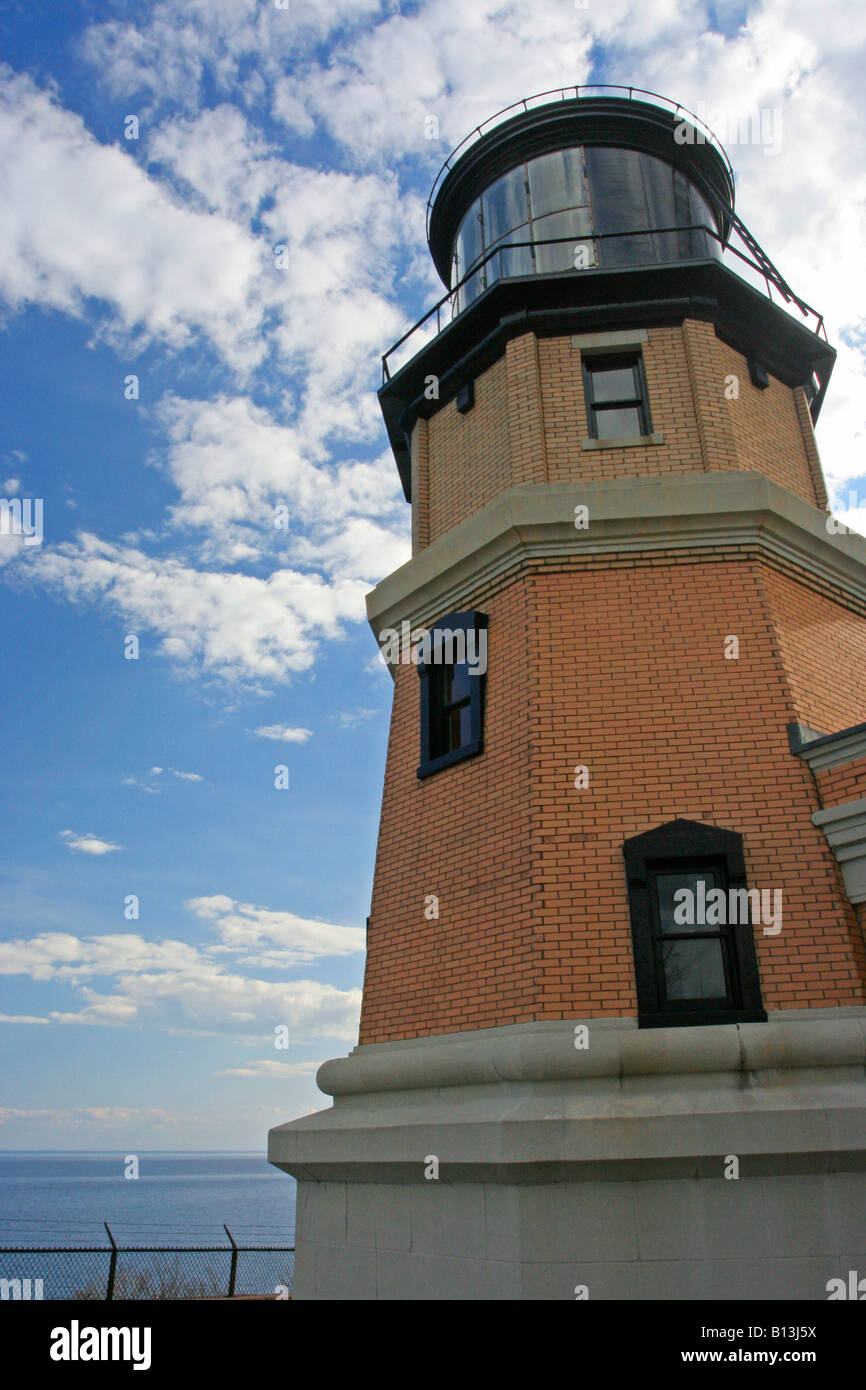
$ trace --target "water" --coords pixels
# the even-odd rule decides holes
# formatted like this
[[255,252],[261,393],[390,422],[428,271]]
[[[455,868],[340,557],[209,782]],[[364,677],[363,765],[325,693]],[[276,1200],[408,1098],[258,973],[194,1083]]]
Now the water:
[[0,1152],[0,1244],[103,1245],[107,1239],[103,1223],[108,1222],[118,1244],[220,1243],[225,1241],[224,1222],[238,1243],[291,1243],[294,1231],[295,1181],[269,1164],[263,1155],[246,1153],[139,1153],[139,1179],[125,1179],[123,1153],[68,1153]]
[[[225,1291],[231,1261],[225,1223],[238,1245],[292,1245],[294,1239],[295,1181],[269,1165],[262,1154],[140,1152],[138,1179],[124,1178],[125,1156],[121,1153],[64,1153],[0,1152],[0,1246],[106,1246],[105,1221],[119,1246],[222,1246],[226,1254],[171,1256],[121,1256],[118,1261],[118,1294],[135,1297],[134,1280],[147,1268],[151,1282],[187,1292]],[[72,1254],[24,1257],[0,1255],[0,1278],[44,1278],[43,1298],[73,1297],[92,1284],[91,1297],[105,1297],[106,1256]],[[237,1292],[271,1292],[280,1281],[291,1282],[290,1256],[240,1254],[237,1269]],[[164,1290],[162,1297],[181,1296]]]

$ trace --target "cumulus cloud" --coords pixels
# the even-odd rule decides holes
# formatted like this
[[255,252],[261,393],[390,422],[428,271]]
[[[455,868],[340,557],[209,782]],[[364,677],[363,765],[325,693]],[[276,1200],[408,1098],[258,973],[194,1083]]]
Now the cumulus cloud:
[[[311,920],[214,895],[193,900],[187,905],[217,935],[217,943],[200,946],[173,939],[150,940],[132,932],[83,938],[67,933],[42,933],[32,938],[0,942],[0,975],[26,975],[35,981],[66,984],[81,1003],[79,1008],[53,1009],[42,1018],[19,1016],[14,1021],[47,1022],[64,1025],[151,1026],[174,1032],[205,1031],[245,1037],[273,1028],[275,1020],[291,1028],[292,1035],[355,1038],[361,997],[359,989],[341,989],[312,979],[263,979],[239,972],[250,967],[285,970],[331,956],[350,955],[364,950],[364,930]],[[110,988],[96,987],[97,980],[111,980]]]
[[279,967],[307,962],[326,956],[344,956],[364,950],[364,929],[340,926],[316,919],[303,919],[291,913],[270,910],[256,905],[236,902],[222,895],[189,899],[186,904],[189,910],[210,923],[220,938],[222,945],[211,949],[237,954],[244,963]]
[[0,293],[14,309],[32,303],[80,316],[87,304],[109,306],[119,329],[161,339],[176,349],[186,346],[200,333],[237,369],[250,369],[262,358],[265,348],[258,332],[263,312],[260,291],[264,250],[246,230],[230,220],[187,207],[146,175],[127,151],[95,141],[78,115],[60,106],[50,91],[40,90],[30,78],[0,70],[0,157],[4,170],[4,196],[0,224]]
[[286,725],[275,724],[267,726],[261,726],[255,730],[255,736],[269,740],[293,743],[305,743],[312,735],[312,731],[302,727],[294,727]]
[[207,77],[222,91],[241,91],[248,101],[261,95],[265,79],[271,79],[334,30],[350,27],[359,20],[390,10],[398,0],[319,0],[314,4],[289,3],[286,7],[254,0],[162,0],[135,23],[116,20],[90,25],[79,47],[100,80],[117,96],[141,94],[155,102],[174,101],[195,109]]
[[77,540],[38,554],[29,569],[43,585],[77,601],[101,599],[130,623],[156,633],[161,653],[206,673],[237,679],[256,677],[280,681],[311,666],[319,642],[342,635],[343,623],[363,618],[365,583],[345,578],[328,583],[319,576],[294,570],[278,570],[265,579],[239,573],[199,570],[176,559],[157,560],[133,548],[111,544],[84,533]]
[[88,833],[81,835],[68,829],[60,831],[60,837],[67,845],[73,851],[95,856],[100,856],[122,849],[120,845],[102,839],[95,835]]

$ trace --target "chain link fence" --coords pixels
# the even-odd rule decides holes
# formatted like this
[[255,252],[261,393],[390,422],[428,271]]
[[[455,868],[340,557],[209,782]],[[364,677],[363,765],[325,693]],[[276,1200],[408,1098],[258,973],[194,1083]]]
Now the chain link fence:
[[0,1246],[0,1300],[173,1300],[251,1296],[285,1299],[291,1296],[294,1264],[294,1245],[237,1245],[226,1227],[229,1244],[201,1246],[118,1246],[107,1226],[110,1244],[102,1246],[52,1247]]

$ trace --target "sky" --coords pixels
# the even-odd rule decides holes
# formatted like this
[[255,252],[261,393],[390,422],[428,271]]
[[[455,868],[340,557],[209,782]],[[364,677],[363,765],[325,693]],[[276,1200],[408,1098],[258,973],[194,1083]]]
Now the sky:
[[[355,1046],[392,685],[364,616],[365,592],[409,557],[409,518],[376,403],[383,352],[443,293],[425,245],[425,199],[444,156],[478,123],[529,94],[578,83],[625,83],[660,92],[704,116],[724,142],[736,173],[738,211],[797,293],[821,311],[839,356],[817,431],[835,514],[866,532],[864,245],[866,238],[866,9],[859,0],[692,3],[687,0],[388,0],[5,0],[0,13],[0,497],[30,505],[34,536],[0,536],[4,757],[0,924],[0,1149],[264,1149],[267,1128],[327,1105],[314,1082],[318,1064]],[[762,111],[767,139],[738,138]]]

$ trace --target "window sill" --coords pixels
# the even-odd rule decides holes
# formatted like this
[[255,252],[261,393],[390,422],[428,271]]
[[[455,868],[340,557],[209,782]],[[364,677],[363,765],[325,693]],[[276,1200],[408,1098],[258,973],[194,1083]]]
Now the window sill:
[[638,1020],[638,1028],[646,1028],[733,1024],[755,1022],[767,1022],[767,1013],[762,1009],[749,1010],[733,1009],[731,1010],[700,1010],[651,1014],[639,1013]]
[[483,751],[483,740],[476,740],[460,748],[423,763],[417,768],[417,775],[419,779],[423,779],[439,771],[477,755]]
[[601,439],[588,437],[581,440],[581,450],[587,450],[638,447],[644,447],[664,444],[664,436],[661,432],[643,436],[631,436]]

